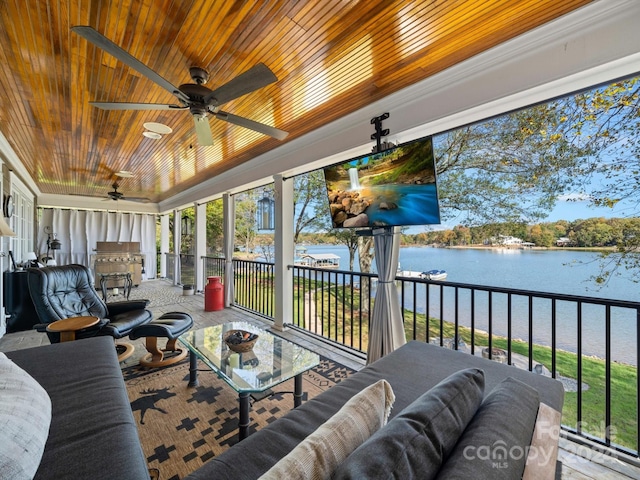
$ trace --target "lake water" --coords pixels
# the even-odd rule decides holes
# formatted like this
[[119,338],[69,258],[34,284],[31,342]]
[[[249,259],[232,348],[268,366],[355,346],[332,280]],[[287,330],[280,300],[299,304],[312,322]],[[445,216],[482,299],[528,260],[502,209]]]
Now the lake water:
[[[444,268],[448,274],[447,281],[461,283],[622,300],[637,301],[640,286],[621,276],[612,278],[605,286],[599,287],[589,278],[599,272],[597,253],[556,250],[550,251],[503,249],[461,249],[406,247],[400,249],[400,262],[402,270],[421,271]],[[612,308],[612,358],[616,361],[637,365],[637,322],[635,313],[626,309]],[[604,357],[604,307],[583,305],[582,312],[583,327],[582,336],[583,353]],[[576,327],[576,304],[557,301],[557,344],[559,348],[577,352]],[[534,342],[550,346],[551,300],[538,299],[533,302]],[[512,301],[512,337],[528,339],[528,298],[513,296]],[[507,335],[506,295],[494,294],[492,300],[493,331],[500,335]],[[488,295],[478,292],[475,297],[476,328],[484,330],[488,329]],[[341,257],[340,270],[349,270],[349,256],[346,246],[307,246],[308,253],[335,253]],[[461,325],[470,325],[470,293],[460,289],[458,300],[458,317]],[[454,289],[448,288],[445,292],[442,308],[445,320],[453,321],[455,313]],[[440,311],[439,287],[429,288],[429,309],[432,316],[439,317]],[[416,309],[423,314],[426,310],[426,289],[419,289],[415,299]],[[413,306],[412,292],[405,292],[406,307]],[[353,270],[359,271],[357,257]]]

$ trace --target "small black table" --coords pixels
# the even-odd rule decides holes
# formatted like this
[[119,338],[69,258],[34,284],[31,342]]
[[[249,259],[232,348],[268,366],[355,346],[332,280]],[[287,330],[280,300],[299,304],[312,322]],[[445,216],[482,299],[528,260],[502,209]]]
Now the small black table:
[[114,280],[114,281],[123,280],[123,293],[126,299],[128,300],[131,292],[132,284],[131,272],[114,272],[112,273],[99,273],[100,277],[100,285],[102,293],[103,299],[106,303],[108,294],[107,292],[108,282]]

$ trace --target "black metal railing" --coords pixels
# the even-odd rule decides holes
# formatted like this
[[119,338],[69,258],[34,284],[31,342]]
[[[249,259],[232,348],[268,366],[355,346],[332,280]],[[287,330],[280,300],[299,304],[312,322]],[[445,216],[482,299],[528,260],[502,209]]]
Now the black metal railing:
[[274,263],[234,259],[233,261],[234,275],[234,304],[239,307],[264,317],[273,319],[274,315],[275,297],[274,274]]
[[563,411],[563,428],[576,434],[637,457],[640,438],[637,420],[640,409],[640,378],[637,373],[640,339],[640,303],[600,298],[454,283],[399,278],[400,303],[405,313],[405,328],[408,337],[458,349],[500,360],[561,380],[565,386],[565,403]]
[[[637,372],[640,340],[640,303],[599,298],[397,277],[396,282],[407,338],[432,343],[510,364],[558,379],[565,385],[565,400],[563,412],[563,429],[637,458],[640,442],[638,423],[640,408],[640,377]],[[371,274],[291,265],[293,313],[290,325],[363,356],[367,349],[369,321],[374,303],[377,277]],[[234,260],[235,305],[269,319],[274,317],[274,264],[242,260]]]
[[191,254],[180,254],[179,275],[177,283],[181,285],[190,285],[195,286],[195,255]]
[[291,267],[293,275],[293,318],[290,323],[298,327],[361,353],[365,353],[369,319],[373,304],[371,294],[377,276],[365,273],[299,266]]
[[172,281],[175,281],[175,276],[176,254],[166,253],[165,252],[166,266],[165,278]]
[[[195,256],[190,254],[179,254],[165,253],[166,263],[166,276],[165,278],[180,285],[195,285]],[[178,271],[175,270],[177,264]]]
[[204,256],[206,257],[202,257],[203,265],[203,269],[202,273],[203,277],[203,285],[206,285],[208,283],[207,278],[211,276],[217,276],[224,280],[225,270],[226,270],[225,263],[225,258]]

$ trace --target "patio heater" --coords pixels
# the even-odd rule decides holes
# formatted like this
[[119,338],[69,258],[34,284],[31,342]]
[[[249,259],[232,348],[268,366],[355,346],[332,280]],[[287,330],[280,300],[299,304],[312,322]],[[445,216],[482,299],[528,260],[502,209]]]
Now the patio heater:
[[[56,237],[56,233],[48,233],[47,244],[47,251],[44,264],[48,266],[53,266],[57,265],[55,258],[55,250],[61,249],[61,243]],[[53,257],[49,256],[51,249]]]

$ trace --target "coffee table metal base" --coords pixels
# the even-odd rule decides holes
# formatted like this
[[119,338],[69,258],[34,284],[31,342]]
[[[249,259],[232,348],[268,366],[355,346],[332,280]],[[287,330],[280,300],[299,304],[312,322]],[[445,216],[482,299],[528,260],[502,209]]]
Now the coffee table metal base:
[[[239,392],[239,420],[238,435],[240,441],[246,438],[249,432],[250,418],[250,392]],[[190,361],[189,378],[188,387],[195,387],[199,385],[197,365],[198,356],[192,351],[190,351]],[[303,393],[302,384],[302,373],[294,376],[294,409],[302,404]]]

